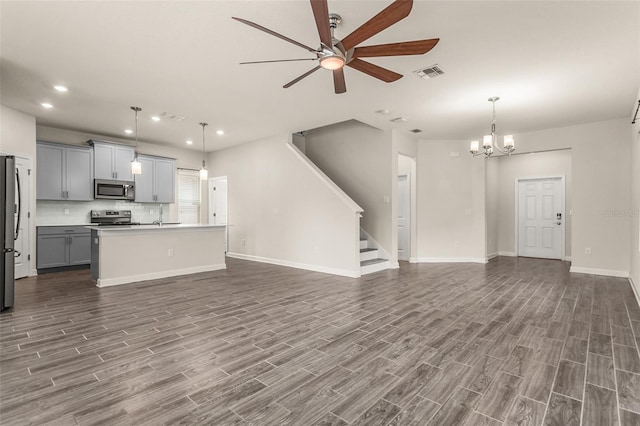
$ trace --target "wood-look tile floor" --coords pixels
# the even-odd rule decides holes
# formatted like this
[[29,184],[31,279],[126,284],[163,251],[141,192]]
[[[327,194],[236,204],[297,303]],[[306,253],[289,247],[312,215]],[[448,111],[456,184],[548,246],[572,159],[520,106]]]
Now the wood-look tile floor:
[[103,424],[132,425],[180,424],[249,425],[640,425],[640,310],[627,280],[568,273],[568,263],[547,260],[498,258],[486,265],[460,264],[402,264],[400,269],[351,279],[228,258],[228,270],[116,287],[98,289],[90,282],[88,270],[43,275],[16,282],[16,308],[0,315],[0,423],[8,425],[35,424]]

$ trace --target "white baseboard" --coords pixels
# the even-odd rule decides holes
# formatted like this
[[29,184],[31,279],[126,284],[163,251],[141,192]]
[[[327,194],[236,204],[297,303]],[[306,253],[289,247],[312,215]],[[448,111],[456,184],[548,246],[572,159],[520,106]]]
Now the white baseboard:
[[493,253],[487,255],[487,259],[490,260],[499,256],[499,253],[497,252]]
[[409,259],[409,263],[419,263],[419,259],[415,257],[410,257]]
[[336,268],[333,268],[316,265],[312,265],[271,258],[228,252],[226,255],[233,258],[277,265],[318,272],[355,278],[359,278],[361,275],[360,270],[354,271]]
[[126,284],[137,282],[178,276],[226,269],[226,264],[207,265],[199,267],[195,267],[164,271],[129,276],[104,279],[98,279],[96,285],[99,287],[105,287]]
[[478,263],[485,264],[489,261],[485,258],[461,257],[456,257],[452,258],[446,257],[421,257],[417,259],[419,263]]
[[564,261],[570,262],[572,261],[572,257],[570,256],[565,256]]
[[629,278],[629,273],[626,271],[613,270],[592,268],[587,268],[571,266],[570,268],[570,272],[575,273],[580,273],[596,275],[609,276],[614,277]]
[[499,251],[498,254],[500,256],[512,257],[516,257],[516,253],[515,252]]

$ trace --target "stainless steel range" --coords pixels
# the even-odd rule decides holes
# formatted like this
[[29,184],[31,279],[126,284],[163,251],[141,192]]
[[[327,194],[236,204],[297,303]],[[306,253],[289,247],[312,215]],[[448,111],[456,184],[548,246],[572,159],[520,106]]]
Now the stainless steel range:
[[117,226],[138,225],[140,223],[132,222],[131,217],[131,210],[91,210],[91,224],[99,226]]

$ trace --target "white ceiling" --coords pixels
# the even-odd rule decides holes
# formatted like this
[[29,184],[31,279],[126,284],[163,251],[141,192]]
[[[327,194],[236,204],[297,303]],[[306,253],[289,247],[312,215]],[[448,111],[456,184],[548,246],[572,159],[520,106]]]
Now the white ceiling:
[[[201,149],[201,121],[207,121],[207,151],[276,134],[305,130],[354,118],[381,128],[422,129],[424,138],[471,139],[488,132],[492,110],[487,98],[497,94],[498,132],[512,133],[629,116],[638,90],[640,71],[640,3],[635,1],[607,2],[557,1],[553,2],[415,1],[411,15],[361,45],[368,45],[439,37],[442,41],[430,52],[421,56],[370,59],[375,63],[405,75],[400,81],[388,84],[346,67],[347,94],[334,95],[330,72],[321,69],[287,90],[281,86],[316,65],[313,61],[239,66],[244,61],[310,57],[307,51],[231,19],[233,15],[251,20],[313,47],[320,45],[309,1],[84,1],[1,1],[1,103],[36,117],[38,124],[119,137],[133,124],[132,104],[143,108],[138,131],[141,140],[186,148],[185,139],[194,139],[193,149]],[[341,39],[392,2],[329,0],[329,10],[344,18],[335,35]],[[446,73],[436,79],[422,80],[412,72],[437,63]],[[187,117],[181,122],[171,121],[151,122],[148,117],[165,112]],[[69,86],[69,92],[60,95],[51,88],[55,83]],[[388,119],[405,116],[409,122],[394,125]],[[45,111],[39,103],[49,101],[56,107]],[[386,117],[373,112],[383,108],[392,111]],[[225,129],[225,136],[215,136],[215,129]]]

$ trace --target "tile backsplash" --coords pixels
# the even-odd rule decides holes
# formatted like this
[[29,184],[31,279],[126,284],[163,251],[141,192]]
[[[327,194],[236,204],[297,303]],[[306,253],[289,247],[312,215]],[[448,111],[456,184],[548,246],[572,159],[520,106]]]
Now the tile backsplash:
[[[36,207],[36,222],[38,226],[55,225],[61,225],[88,224],[91,222],[90,217],[90,210],[132,210],[132,222],[152,222],[159,219],[159,210],[160,204],[148,203],[137,203],[121,200],[96,200],[87,202],[73,201],[53,201],[37,200]],[[164,203],[163,206],[163,215],[162,220],[166,222],[173,221],[177,221],[177,215],[175,211],[175,203],[171,204]]]

